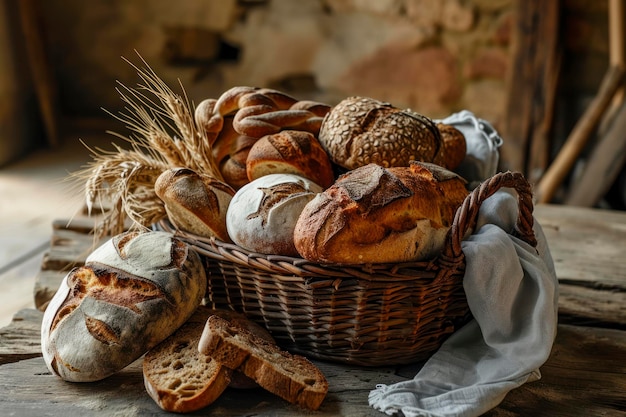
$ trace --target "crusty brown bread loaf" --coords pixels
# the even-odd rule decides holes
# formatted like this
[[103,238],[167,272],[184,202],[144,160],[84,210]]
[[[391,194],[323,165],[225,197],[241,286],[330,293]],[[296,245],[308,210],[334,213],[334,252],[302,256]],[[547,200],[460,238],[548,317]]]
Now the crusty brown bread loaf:
[[226,242],[230,241],[226,227],[226,213],[231,200],[236,192],[230,186],[209,176],[200,174],[188,168],[173,168],[163,172],[157,179],[154,186],[155,192],[164,203],[169,220],[179,229],[202,237],[215,237]]
[[431,258],[440,252],[457,209],[462,203],[468,193],[463,178],[435,164],[412,162],[409,167],[384,168],[376,164],[370,164],[345,173],[330,188],[319,194],[304,207],[294,229],[294,244],[302,258],[321,263],[354,264],[417,261]]
[[[388,103],[365,97],[350,97],[343,100],[332,109],[322,123],[318,139],[334,163],[349,170],[372,163],[378,164],[385,167],[408,166],[411,160],[436,163],[452,171],[460,163],[455,156],[460,153],[465,154],[465,142],[460,131],[463,142],[457,140],[444,142],[437,126],[429,118],[414,112],[397,108]],[[452,155],[449,159],[444,155]],[[447,146],[451,148],[444,151]]]
[[166,232],[128,232],[112,238],[89,255],[84,266],[75,269],[66,276],[45,311],[41,331],[41,343],[44,360],[50,372],[68,381],[80,382],[100,380],[124,368],[171,334],[187,320],[200,304],[208,285],[200,256],[185,243]]
[[253,252],[291,256],[298,256],[293,241],[293,231],[299,215],[305,204],[323,189],[309,179],[292,174],[269,174],[261,177],[247,184],[239,190],[232,199],[226,215],[227,230],[232,241],[243,248]]
[[440,165],[448,169],[453,170],[457,168],[462,163],[466,156],[467,152],[467,144],[463,133],[453,126],[440,123],[436,123],[440,133],[442,141],[442,146],[440,150],[433,161],[433,163]]
[[252,181],[264,175],[279,173],[287,173],[299,175],[303,177],[308,178],[323,188],[329,187],[334,181],[334,173],[328,156],[315,136],[309,132],[293,130],[285,130],[278,133],[262,137],[252,146],[247,156],[246,165],[248,179]]
[[203,354],[210,356],[215,360],[232,369],[238,369],[258,383],[261,387],[290,402],[312,410],[318,410],[328,391],[328,383],[324,375],[315,365],[302,356],[294,355],[282,350],[274,344],[256,336],[250,332],[237,328],[223,318],[216,316],[211,316],[207,321],[199,343],[199,351]]
[[198,410],[207,406],[214,402],[228,386],[239,388],[259,387],[256,383],[237,370],[230,369],[206,355],[201,354],[198,349],[198,344],[206,322],[210,316],[217,315],[230,321],[233,326],[247,329],[261,338],[273,342],[271,335],[263,328],[236,312],[212,309],[201,305],[186,323],[180,327],[177,331],[147,353],[143,360],[143,370],[144,384],[149,395],[162,409],[173,412],[186,413]]

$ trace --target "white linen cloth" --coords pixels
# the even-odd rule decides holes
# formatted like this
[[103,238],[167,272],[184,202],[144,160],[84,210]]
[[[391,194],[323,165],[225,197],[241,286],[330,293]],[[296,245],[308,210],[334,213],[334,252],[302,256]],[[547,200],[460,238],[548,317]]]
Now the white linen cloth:
[[558,284],[552,259],[541,226],[535,222],[534,229],[538,243],[536,248],[509,234],[516,222],[518,211],[516,195],[509,190],[503,189],[484,201],[480,211],[476,232],[461,244],[466,258],[464,287],[473,320],[450,336],[413,379],[390,385],[379,385],[369,394],[369,405],[389,415],[403,415],[407,417],[465,417],[478,416],[497,406],[510,390],[541,377],[539,368],[548,358],[556,335],[558,299]]
[[434,122],[450,125],[461,131],[465,137],[467,149],[465,159],[455,171],[464,178],[472,185],[484,180],[496,174],[499,161],[499,148],[502,144],[503,140],[493,126],[487,121],[477,117],[469,110],[463,110],[440,120],[434,120]]

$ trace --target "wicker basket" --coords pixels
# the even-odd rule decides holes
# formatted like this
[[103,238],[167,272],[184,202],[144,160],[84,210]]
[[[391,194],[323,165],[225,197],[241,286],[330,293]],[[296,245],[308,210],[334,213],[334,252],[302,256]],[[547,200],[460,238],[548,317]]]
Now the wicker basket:
[[[462,284],[465,266],[460,240],[474,227],[481,203],[503,186],[517,190],[520,210],[515,234],[531,244],[536,245],[533,228],[531,187],[521,174],[507,172],[495,175],[471,192],[457,211],[442,253],[432,261],[396,264],[352,265],[321,265],[298,258],[252,253],[235,245],[176,232],[201,254],[205,260],[208,279],[207,303],[216,308],[232,309],[242,312],[268,329],[282,348],[314,358],[367,366],[396,365],[424,360],[434,352],[449,335],[471,318]],[[173,231],[172,225],[166,221],[159,224],[163,229]]]

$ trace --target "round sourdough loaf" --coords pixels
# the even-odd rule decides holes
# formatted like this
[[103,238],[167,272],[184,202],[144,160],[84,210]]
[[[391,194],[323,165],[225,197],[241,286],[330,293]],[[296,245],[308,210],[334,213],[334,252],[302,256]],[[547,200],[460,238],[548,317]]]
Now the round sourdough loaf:
[[269,174],[261,177],[247,184],[238,191],[233,198],[227,212],[226,220],[228,232],[233,242],[249,251],[267,254],[273,254],[289,256],[298,256],[293,240],[293,232],[295,224],[304,206],[318,193],[322,191],[321,187],[310,180],[294,174]]
[[226,213],[231,200],[235,192],[230,186],[209,176],[200,174],[190,169],[184,168],[175,168],[164,171],[157,179],[154,186],[156,195],[163,201],[169,219],[178,229],[205,237],[215,237],[224,241],[229,241],[226,225]]
[[457,209],[468,194],[464,180],[457,175],[435,164],[412,162],[409,167],[385,168],[373,163],[344,174],[329,188],[309,202],[302,211],[294,230],[294,243],[301,257],[315,262],[345,264],[384,263],[427,260],[438,254],[441,250]]
[[100,380],[124,368],[171,334],[187,320],[200,304],[206,290],[207,282],[201,259],[187,244],[164,232],[128,232],[111,238],[87,257],[85,265],[68,272],[44,313],[41,331],[41,341],[43,357],[49,370],[64,380],[78,382]]
[[462,161],[465,154],[465,138],[458,129],[453,136],[450,130],[454,127],[446,128],[446,138],[455,140],[444,140],[438,126],[429,118],[409,110],[402,110],[388,103],[365,97],[350,97],[343,100],[334,107],[323,120],[318,139],[334,163],[349,170],[373,163],[386,167],[395,167],[408,166],[411,160],[435,163],[451,170],[457,167]]
[[309,132],[293,130],[285,130],[278,133],[262,137],[252,146],[247,156],[246,165],[248,179],[252,181],[264,175],[279,173],[289,173],[298,175],[308,178],[325,189],[334,183],[334,173],[328,156],[315,136]]

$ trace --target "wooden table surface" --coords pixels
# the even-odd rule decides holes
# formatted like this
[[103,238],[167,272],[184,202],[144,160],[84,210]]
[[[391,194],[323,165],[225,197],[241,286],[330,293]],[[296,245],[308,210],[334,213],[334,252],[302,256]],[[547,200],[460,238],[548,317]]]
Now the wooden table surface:
[[[626,407],[626,271],[622,260],[626,242],[626,213],[550,205],[537,205],[535,214],[547,237],[560,283],[559,320],[558,335],[550,357],[541,369],[542,379],[511,391],[500,405],[484,415],[492,416],[624,416]],[[34,300],[35,307],[17,311],[10,325],[0,329],[0,414],[20,416],[52,415],[56,416],[167,415],[148,397],[143,385],[140,362],[135,362],[120,373],[100,382],[81,384],[66,383],[48,372],[41,356],[39,337],[42,309],[53,294],[68,265],[83,262],[91,238],[85,234],[89,224],[77,222],[69,230],[63,220],[54,224],[51,246],[35,279]],[[224,416],[384,416],[367,405],[367,394],[378,383],[388,384],[408,379],[415,375],[421,364],[400,367],[364,368],[315,361],[329,379],[329,392],[319,412],[308,412],[291,405],[261,389],[242,392],[230,388],[212,405],[191,415]]]

